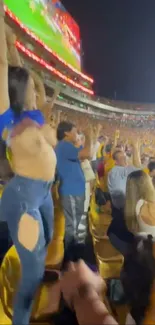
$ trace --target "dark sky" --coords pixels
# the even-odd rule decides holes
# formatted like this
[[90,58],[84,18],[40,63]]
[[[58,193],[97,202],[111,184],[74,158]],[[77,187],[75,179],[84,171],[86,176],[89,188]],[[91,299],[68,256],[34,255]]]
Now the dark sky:
[[117,99],[142,102],[155,102],[155,0],[63,0],[61,1],[76,20],[80,26],[83,44],[84,58],[84,70],[95,78],[95,90],[97,94],[105,97],[114,98],[116,93]]

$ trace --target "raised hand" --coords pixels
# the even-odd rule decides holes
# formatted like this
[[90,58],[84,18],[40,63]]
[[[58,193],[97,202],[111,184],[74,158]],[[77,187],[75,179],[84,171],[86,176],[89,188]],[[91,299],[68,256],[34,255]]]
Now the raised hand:
[[44,104],[42,108],[43,113],[45,117],[46,123],[49,123],[50,124],[52,112],[55,102],[55,101],[57,97],[60,92],[60,89],[59,88],[55,90],[53,95],[49,102],[44,103]]
[[65,300],[69,306],[71,306],[72,300],[78,289],[82,286],[86,286],[90,287],[99,294],[102,292],[103,288],[105,289],[106,287],[105,283],[99,275],[92,272],[83,261],[81,261],[77,263],[71,263],[69,266],[68,270],[63,276],[61,280],[61,289]]
[[37,108],[42,110],[43,114],[45,113],[44,110],[45,109],[44,105],[46,105],[46,94],[44,84],[41,78],[35,71],[31,70],[30,72],[31,76],[32,77],[34,82],[37,95]]

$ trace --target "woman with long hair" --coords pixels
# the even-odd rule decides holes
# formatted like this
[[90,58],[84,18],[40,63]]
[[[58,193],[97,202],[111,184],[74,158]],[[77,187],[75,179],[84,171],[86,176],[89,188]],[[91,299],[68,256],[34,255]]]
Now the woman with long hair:
[[155,238],[155,190],[150,176],[140,169],[139,171],[135,171],[131,173],[128,177],[126,190],[125,213],[125,221],[128,229],[132,234],[143,233],[150,234]]
[[14,304],[13,324],[22,324],[24,325],[29,323],[34,295],[44,275],[45,261],[47,247],[52,238],[53,224],[53,202],[51,196],[51,186],[55,174],[56,158],[53,148],[54,142],[54,136],[49,125],[45,124],[44,118],[41,112],[36,108],[36,98],[33,79],[28,71],[21,67],[8,67],[7,58],[7,51],[5,30],[3,1],[0,0],[0,42],[1,46],[0,57],[0,136],[7,145],[11,153],[11,166],[15,176],[8,182],[4,189],[1,200],[0,209],[0,218],[7,222],[10,234],[20,259],[21,265],[21,277]]
[[126,325],[130,325],[155,324],[155,316],[153,311],[155,306],[154,294],[155,280],[155,256],[154,243],[151,234],[147,236],[136,236],[127,254],[124,259],[124,263],[123,268],[121,274],[121,279],[123,286],[124,292],[127,299],[128,304],[130,307],[130,313],[127,318]]

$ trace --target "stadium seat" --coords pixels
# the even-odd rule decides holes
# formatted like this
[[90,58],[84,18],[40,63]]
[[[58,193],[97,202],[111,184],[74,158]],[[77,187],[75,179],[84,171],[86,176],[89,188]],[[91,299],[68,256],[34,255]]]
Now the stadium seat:
[[3,192],[3,187],[4,186],[0,185],[0,200]]
[[[1,266],[0,273],[0,296],[2,304],[3,309],[8,318],[12,319],[13,311],[13,301],[15,293],[17,289],[20,277],[20,261],[16,250],[14,246],[12,246],[7,253],[4,258]],[[37,319],[46,319],[50,315],[58,311],[59,304],[60,300],[60,285],[59,281],[55,283],[43,283],[38,290],[34,302],[34,306],[32,314],[32,320]]]
[[123,257],[111,244],[108,237],[106,236],[102,237],[104,238],[97,240],[98,239],[94,239],[94,247],[95,253],[98,263],[100,275],[105,279],[116,278],[118,278],[120,275],[121,268],[124,260]]
[[46,266],[49,268],[59,269],[60,268],[63,261],[64,255],[64,244],[65,224],[65,220],[61,206],[57,189],[57,186],[54,186],[52,190],[53,199],[54,203],[54,230],[53,239],[51,243],[50,243],[48,247],[48,251],[46,261]]
[[93,237],[98,239],[103,237],[106,235],[107,231],[112,219],[111,214],[111,209],[109,201],[105,206],[99,208],[95,201],[95,195],[93,194],[91,199],[89,215],[89,220],[90,230]]

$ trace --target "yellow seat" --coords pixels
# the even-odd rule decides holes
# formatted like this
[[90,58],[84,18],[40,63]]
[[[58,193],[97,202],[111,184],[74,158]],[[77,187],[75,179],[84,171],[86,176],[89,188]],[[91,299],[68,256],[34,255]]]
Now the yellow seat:
[[100,275],[105,279],[114,278],[118,278],[120,275],[120,273],[123,263],[124,260],[122,255],[114,248],[110,242],[108,237],[106,236],[104,236],[104,238],[98,240],[94,239],[94,249],[96,257],[98,262]]
[[96,222],[95,227],[93,223],[92,222],[90,226],[91,228],[91,233],[93,237],[94,238],[98,239],[98,240],[103,238],[107,233],[109,227],[112,219],[110,215],[107,214],[107,215],[103,213],[101,215],[101,212],[99,216],[98,225]]
[[[149,299],[150,300],[149,305],[145,314],[145,316],[142,323],[144,325],[151,324],[149,325],[154,325],[155,323],[155,280],[154,283],[153,283]],[[153,254],[155,257],[155,244],[153,250]]]
[[47,256],[46,260],[46,264],[48,268],[54,268],[59,269],[61,266],[64,256],[64,244],[65,224],[65,220],[63,212],[61,206],[59,198],[57,191],[57,187],[54,187],[52,192],[53,196],[54,206],[54,230],[53,239],[49,245],[48,248]]
[[3,190],[3,186],[1,184],[0,186],[0,199],[2,196]]
[[[126,319],[129,312],[130,314],[130,310],[129,306],[125,304],[121,305],[116,304],[112,304],[112,309],[114,316],[114,317],[116,320],[118,324],[126,324]],[[149,322],[147,325],[150,324]],[[151,325],[153,325],[152,323]]]
[[91,199],[89,217],[90,231],[93,237],[98,238],[98,239],[103,237],[106,235],[107,231],[112,219],[111,214],[111,207],[110,202],[107,202],[107,204],[101,208],[99,210],[99,208],[95,201],[95,194],[93,194]]
[[9,163],[11,168],[12,168],[12,153],[10,148],[8,147],[6,147],[6,157]]
[[95,201],[95,193],[93,193],[91,198],[90,205],[90,209],[89,213],[90,217],[90,222],[95,225],[99,217],[98,207]]
[[[20,278],[21,270],[19,257],[17,252],[14,246],[12,246],[7,253],[4,258],[1,266],[0,273],[0,296],[4,312],[12,320],[13,310],[13,302],[14,296],[16,292]],[[32,314],[32,319],[36,319],[45,318],[49,316],[49,315],[58,311],[59,304],[60,300],[60,285],[59,281],[55,284],[42,284],[38,290],[34,302],[34,306]]]

